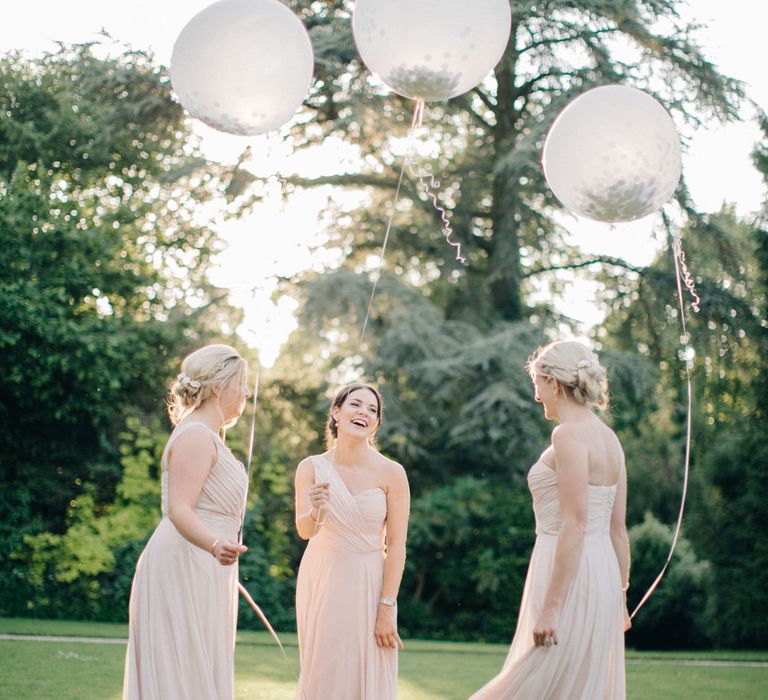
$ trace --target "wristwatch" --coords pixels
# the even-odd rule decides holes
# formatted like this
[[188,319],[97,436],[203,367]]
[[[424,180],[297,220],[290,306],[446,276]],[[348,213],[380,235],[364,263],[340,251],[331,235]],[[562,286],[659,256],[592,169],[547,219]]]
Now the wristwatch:
[[396,605],[396,600],[392,598],[382,597],[379,601],[381,605],[384,605],[390,607],[395,607]]

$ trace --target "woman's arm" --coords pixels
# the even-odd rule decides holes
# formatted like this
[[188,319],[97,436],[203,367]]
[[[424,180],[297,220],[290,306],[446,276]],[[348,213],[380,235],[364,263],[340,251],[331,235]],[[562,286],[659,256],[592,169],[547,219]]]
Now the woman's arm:
[[174,443],[168,457],[168,516],[180,534],[191,543],[209,552],[223,565],[233,565],[237,560],[239,553],[244,552],[247,548],[234,541],[228,541],[217,539],[202,522],[194,510],[204,483],[216,459],[216,448],[210,435],[202,429],[191,428]]
[[610,529],[611,540],[615,551],[619,566],[622,587],[624,595],[624,604],[625,608],[624,623],[625,631],[632,627],[628,611],[626,607],[626,595],[629,584],[630,558],[630,548],[626,525],[627,478],[625,466],[623,467],[618,481],[616,497],[611,518]]
[[540,615],[533,632],[534,644],[549,646],[557,643],[557,625],[563,603],[577,570],[581,557],[587,518],[588,452],[587,448],[577,428],[567,424],[556,427],[552,435],[552,443],[556,464],[558,491],[562,516],[562,521],[557,540],[553,570]]
[[326,507],[329,496],[329,486],[328,482],[315,483],[314,468],[310,459],[306,458],[298,465],[295,480],[295,521],[297,532],[302,539],[308,540],[316,533],[324,520]]
[[[386,557],[384,567],[381,599],[396,601],[405,565],[407,532],[410,509],[410,491],[406,474],[401,465],[393,463],[388,466],[387,485],[387,494]],[[404,647],[397,631],[395,606],[379,603],[375,633],[377,644],[382,647]]]

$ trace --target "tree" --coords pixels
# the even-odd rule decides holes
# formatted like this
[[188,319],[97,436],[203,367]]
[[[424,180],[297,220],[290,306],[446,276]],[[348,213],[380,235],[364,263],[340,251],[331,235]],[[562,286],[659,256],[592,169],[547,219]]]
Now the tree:
[[[507,50],[492,77],[466,95],[444,104],[429,104],[424,130],[408,137],[409,105],[403,98],[388,96],[358,61],[349,25],[351,3],[341,0],[314,2],[298,0],[290,4],[308,24],[316,50],[316,81],[292,137],[300,149],[314,147],[333,135],[355,145],[360,157],[355,171],[311,177],[283,174],[287,192],[325,185],[368,193],[364,206],[348,207],[339,196],[325,214],[326,234],[343,261],[338,267],[301,276],[285,285],[301,298],[302,327],[293,340],[301,350],[289,360],[309,370],[313,363],[301,355],[309,344],[329,368],[328,382],[362,374],[380,383],[386,405],[381,447],[406,465],[416,499],[435,497],[464,475],[482,476],[501,502],[524,487],[524,469],[546,443],[548,429],[535,406],[523,365],[533,349],[570,323],[553,311],[552,299],[565,290],[558,276],[562,270],[603,271],[608,278],[640,272],[621,260],[585,255],[565,244],[563,217],[542,176],[539,159],[545,134],[557,113],[571,98],[590,87],[606,83],[626,83],[653,93],[681,123],[696,126],[703,118],[734,119],[741,96],[741,84],[719,74],[694,43],[693,28],[679,21],[676,2],[512,2],[512,34]],[[378,256],[409,137],[417,146],[414,170],[434,173],[443,184],[438,196],[450,208],[454,237],[461,242],[468,265],[457,264],[441,233],[440,217],[412,172],[406,171],[400,202],[394,213],[388,250],[363,344],[359,341],[376,267],[370,256]],[[630,369],[637,349],[617,347],[605,356],[612,374],[638,395],[655,385],[655,366],[647,362],[645,375],[634,377]],[[235,202],[245,210],[262,195],[261,183],[256,180]],[[419,600],[451,595],[429,580]],[[417,590],[418,567],[409,566],[403,589]],[[423,626],[438,628],[447,612],[443,608]],[[477,581],[471,597],[465,588],[465,601],[482,599]],[[681,204],[695,217],[682,186],[679,192]],[[491,561],[503,560],[503,550],[492,544]],[[481,615],[479,603],[466,614]]]
[[[463,245],[469,264],[460,266],[441,236],[438,213],[420,190],[420,183],[407,173],[400,209],[395,212],[385,273],[379,285],[363,348],[358,339],[370,291],[368,255],[378,253],[399,171],[409,116],[407,102],[376,87],[357,59],[349,25],[350,3],[340,1],[291,3],[308,25],[316,48],[317,77],[302,120],[291,133],[299,148],[311,147],[334,135],[354,144],[360,155],[358,171],[312,178],[284,175],[287,185],[297,189],[329,184],[370,193],[366,204],[349,212],[338,205],[328,212],[327,236],[346,258],[338,270],[302,277],[303,319],[321,350],[337,358],[357,358],[358,370],[393,382],[389,357],[408,358],[392,387],[397,425],[407,426],[427,440],[399,440],[400,448],[428,452],[436,441],[446,446],[455,444],[431,430],[399,399],[430,365],[435,383],[420,387],[420,396],[443,393],[462,398],[431,414],[438,425],[459,425],[458,406],[475,405],[474,416],[495,427],[492,441],[482,429],[473,433],[470,450],[485,448],[499,456],[489,471],[508,474],[507,436],[517,434],[521,406],[518,391],[487,390],[496,383],[498,367],[512,362],[520,368],[536,343],[511,353],[500,337],[545,338],[543,327],[564,322],[552,315],[551,304],[533,304],[532,292],[548,285],[553,294],[560,291],[554,273],[562,269],[584,269],[600,264],[622,270],[623,261],[584,256],[564,244],[558,210],[539,169],[539,153],[548,126],[567,100],[589,87],[606,82],[626,82],[653,92],[680,120],[695,124],[705,115],[733,119],[741,92],[738,82],[722,77],[699,51],[691,37],[693,29],[680,24],[674,3],[639,2],[513,3],[512,35],[507,51],[491,78],[464,97],[428,107],[427,136],[415,137],[432,144],[433,157],[420,157],[417,166],[436,173],[444,184],[440,195],[451,208],[455,236]],[[485,357],[484,366],[468,380],[461,372],[438,372],[449,347],[466,346],[469,338]],[[261,193],[258,182],[237,201],[245,210]],[[544,438],[540,424],[533,439]],[[414,457],[403,450],[402,459]]]
[[[634,618],[627,642],[632,647],[657,649],[701,647],[711,642],[707,591],[711,581],[711,568],[708,562],[698,560],[689,541],[683,537],[678,540],[675,552],[664,580]],[[664,525],[647,512],[643,521],[632,527],[629,532],[632,555],[632,587],[628,596],[630,613],[635,608],[651,583],[657,576],[660,563],[664,561],[669,551],[673,535],[672,528]]]
[[98,518],[113,499],[123,473],[118,446],[127,414],[162,417],[164,387],[182,355],[203,338],[222,335],[222,321],[234,328],[238,317],[224,304],[225,294],[208,284],[206,273],[219,242],[199,209],[222,185],[191,146],[181,107],[171,99],[167,77],[146,53],[124,50],[117,56],[103,56],[104,44],[69,46],[32,60],[15,53],[0,60],[0,237],[0,372],[3,377],[0,418],[8,428],[0,438],[1,528],[4,601],[6,581],[12,585],[9,553],[23,548],[26,535],[74,538],[71,510],[81,506]]
[[[687,327],[696,358],[692,376],[694,392],[691,479],[683,530],[699,556],[711,562],[711,584],[707,605],[712,641],[726,646],[762,646],[768,637],[763,611],[768,610],[768,600],[756,572],[766,564],[767,551],[761,543],[767,520],[765,474],[768,455],[761,439],[766,425],[764,372],[768,348],[766,341],[765,232],[760,224],[740,221],[729,207],[715,214],[701,217],[683,231],[687,254],[701,298],[701,312],[688,314]],[[600,339],[605,346],[640,356],[637,373],[650,372],[658,378],[646,401],[634,406],[630,401],[616,407],[622,427],[621,435],[626,449],[633,519],[646,508],[668,523],[676,519],[682,481],[686,411],[685,363],[680,342],[680,323],[671,253],[665,250],[652,265],[631,280],[616,280],[607,286],[611,309]],[[736,629],[731,623],[735,618],[742,621]]]

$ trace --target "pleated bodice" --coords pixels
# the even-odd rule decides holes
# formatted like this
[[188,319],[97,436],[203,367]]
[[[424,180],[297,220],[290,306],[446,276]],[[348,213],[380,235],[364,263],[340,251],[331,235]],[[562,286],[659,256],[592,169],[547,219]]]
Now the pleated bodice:
[[302,670],[295,700],[395,700],[397,693],[398,650],[378,647],[375,635],[376,623],[382,591],[385,560],[384,543],[387,513],[387,495],[381,488],[374,487],[353,495],[326,454],[309,457],[314,467],[315,482],[329,482],[329,496],[323,522],[310,539],[302,559],[297,578],[296,595],[297,628]]
[[331,484],[330,497],[325,518],[325,523],[311,540],[312,546],[339,552],[382,552],[384,547],[384,528],[387,512],[386,493],[380,488],[371,488],[353,495],[330,461],[324,455],[311,457],[315,470],[316,482],[327,481]]
[[168,479],[167,456],[171,446],[179,436],[194,426],[201,427],[210,433],[216,448],[217,458],[204,483],[199,495],[195,511],[202,521],[213,528],[217,535],[224,534],[228,536],[239,531],[247,488],[247,477],[243,465],[224,444],[217,433],[201,422],[191,421],[179,425],[169,439],[161,459],[162,469],[161,479],[162,493],[161,505],[163,517],[167,517],[168,507]]
[[[540,458],[530,469],[528,475],[528,483],[533,499],[533,506],[536,524],[536,534],[546,534],[557,535],[562,522],[562,515],[559,499],[556,472]],[[617,489],[616,485],[598,485],[588,484],[587,524],[585,534],[609,533],[611,516]]]
[[[163,517],[148,542],[138,562],[133,582],[129,607],[129,637],[124,675],[123,700],[232,700],[234,696],[234,650],[238,604],[238,565],[222,566],[209,551],[194,544],[182,535],[168,516],[169,483],[167,462],[169,449],[180,435],[193,429],[209,432],[215,446],[216,458],[202,486],[194,511],[214,538],[235,540],[241,524],[242,509],[246,495],[247,477],[243,467],[212,429],[197,420],[179,424],[169,438],[161,460],[162,508]],[[177,477],[181,482],[185,479],[184,465],[180,463]]]

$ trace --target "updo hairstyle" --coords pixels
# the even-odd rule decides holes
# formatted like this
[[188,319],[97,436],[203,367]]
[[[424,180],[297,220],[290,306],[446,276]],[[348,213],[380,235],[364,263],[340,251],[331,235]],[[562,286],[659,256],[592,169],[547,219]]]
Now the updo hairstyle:
[[558,341],[538,349],[528,360],[526,367],[532,379],[536,374],[555,379],[573,400],[578,404],[605,410],[608,405],[608,387],[605,367],[601,366],[598,357],[588,348],[578,341]]
[[223,344],[211,344],[194,351],[183,360],[180,373],[170,388],[168,400],[168,411],[171,422],[175,426],[190,412],[197,408],[212,395],[214,387],[222,387],[245,368],[245,362],[234,348]]
[[375,395],[377,404],[377,423],[376,428],[369,438],[369,444],[375,448],[375,436],[382,421],[383,404],[381,396],[376,388],[366,383],[352,383],[342,388],[336,395],[331,404],[326,425],[326,445],[329,450],[333,447],[338,436],[338,425],[333,415],[334,408],[343,406],[350,394],[361,389],[366,389],[370,391]]

